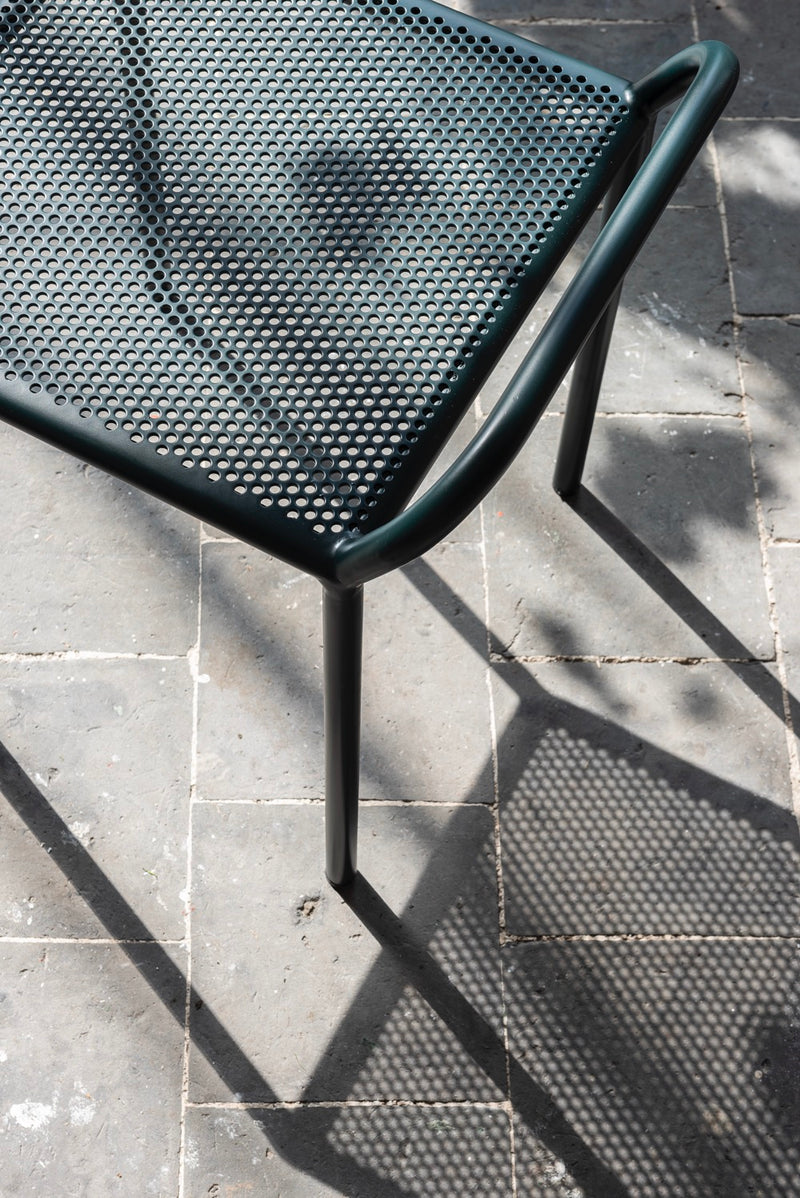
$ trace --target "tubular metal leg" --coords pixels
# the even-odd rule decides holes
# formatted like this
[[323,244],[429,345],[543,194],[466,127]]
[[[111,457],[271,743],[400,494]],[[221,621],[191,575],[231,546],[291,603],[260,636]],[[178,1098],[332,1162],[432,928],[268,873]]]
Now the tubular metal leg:
[[[589,444],[596,407],[615,319],[622,289],[621,284],[612,296],[602,316],[584,345],[575,362],[553,480],[554,489],[563,499],[574,495],[580,484]],[[653,130],[651,125],[634,151],[620,170],[608,193],[603,209],[603,224],[607,221],[628,187],[650,148]]]
[[341,886],[352,880],[356,869],[359,777],[363,589],[359,586],[346,589],[325,588],[323,627],[324,655],[324,720],[326,783],[326,873],[333,886]]

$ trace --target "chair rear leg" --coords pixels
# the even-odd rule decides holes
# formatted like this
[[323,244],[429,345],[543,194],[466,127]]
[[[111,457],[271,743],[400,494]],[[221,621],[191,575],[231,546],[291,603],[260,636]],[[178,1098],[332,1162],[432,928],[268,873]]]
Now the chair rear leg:
[[324,588],[323,627],[324,655],[324,724],[326,780],[326,871],[329,881],[336,887],[352,881],[356,868],[359,783],[363,594],[362,586],[344,589]]
[[[611,337],[622,289],[621,284],[612,296],[602,316],[576,359],[566,409],[553,480],[554,489],[564,499],[576,494],[581,481]],[[607,221],[628,187],[650,148],[653,132],[651,124],[638,145],[618,173],[607,195],[603,212],[603,225]]]

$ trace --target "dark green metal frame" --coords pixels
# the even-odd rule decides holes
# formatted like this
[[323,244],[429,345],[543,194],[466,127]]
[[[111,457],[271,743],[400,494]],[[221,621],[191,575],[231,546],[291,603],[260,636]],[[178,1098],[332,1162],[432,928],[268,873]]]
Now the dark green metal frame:
[[625,275],[726,104],[736,82],[739,64],[727,46],[707,41],[687,48],[630,88],[628,101],[651,121],[683,91],[687,93],[638,171],[633,155],[623,167],[610,195],[611,211],[602,230],[530,351],[476,437],[439,479],[418,500],[380,528],[356,539],[342,538],[332,553],[334,581],[345,586],[360,584],[404,564],[431,548],[461,522],[499,480],[530,434],[576,357],[582,389],[572,389],[555,488],[562,496],[572,492],[580,482],[579,457],[588,443],[605,357],[598,349],[609,338],[620,287]]
[[[628,101],[646,117],[645,131],[608,192],[603,229],[525,359],[476,437],[445,472],[418,500],[383,526],[358,538],[341,538],[332,555],[334,578],[325,583],[325,686],[327,787],[327,875],[336,887],[351,881],[356,868],[362,584],[425,553],[458,525],[499,480],[528,437],[572,364],[576,363],[554,478],[555,490],[564,497],[574,494],[580,483],[623,278],[728,101],[738,78],[738,61],[726,45],[706,41],[685,49],[629,88]],[[648,150],[656,113],[680,97],[680,103],[652,149]]]
[[[423,554],[456,527],[500,478],[528,437],[571,365],[576,362],[553,485],[562,497],[574,493],[580,481],[621,287],[625,274],[716,121],[735,86],[739,66],[730,50],[722,44],[707,41],[685,50],[625,91],[630,118],[625,135],[609,150],[590,190],[554,234],[545,264],[549,274],[570,247],[582,223],[607,186],[604,222],[601,232],[509,386],[471,443],[427,491],[397,515],[401,494],[388,521],[365,532],[298,541],[297,523],[267,515],[257,502],[243,503],[232,488],[209,488],[175,457],[146,453],[119,429],[109,432],[100,421],[84,420],[78,408],[68,403],[57,410],[33,403],[25,382],[13,378],[3,385],[2,408],[4,418],[296,565],[320,578],[324,588],[327,874],[334,886],[348,883],[355,871],[358,808],[361,652],[364,583]],[[681,102],[651,150],[651,132],[658,111],[679,98]],[[454,14],[427,2],[424,8],[442,22]],[[477,37],[493,30],[470,18],[464,18]],[[475,390],[481,382],[477,369],[468,384]],[[564,63],[580,77],[581,64]],[[507,342],[515,329],[502,329]]]

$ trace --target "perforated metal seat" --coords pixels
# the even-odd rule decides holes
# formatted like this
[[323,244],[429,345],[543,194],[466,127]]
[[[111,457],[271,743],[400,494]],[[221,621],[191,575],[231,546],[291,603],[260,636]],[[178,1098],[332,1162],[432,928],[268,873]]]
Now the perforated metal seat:
[[[557,488],[571,492],[580,476],[619,286],[626,269],[727,99],[737,71],[729,50],[711,42],[691,49],[636,85],[434,4],[341,0],[307,3],[124,3],[23,0],[0,6],[1,245],[0,415],[320,577],[326,588],[326,738],[328,747],[329,877],[338,884],[353,875],[356,825],[361,584],[433,545],[481,499],[521,444],[592,329],[575,379]],[[472,447],[423,499],[405,507],[451,430],[605,193],[615,213],[542,338]],[[633,183],[655,110],[689,88],[681,107]]]

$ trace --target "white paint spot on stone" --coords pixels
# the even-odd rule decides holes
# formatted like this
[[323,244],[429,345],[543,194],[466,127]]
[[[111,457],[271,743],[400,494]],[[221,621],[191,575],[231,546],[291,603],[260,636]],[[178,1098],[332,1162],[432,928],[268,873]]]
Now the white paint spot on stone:
[[75,821],[68,825],[70,831],[75,838],[83,847],[87,847],[91,840],[91,826],[88,822],[80,821]]
[[210,682],[210,677],[207,673],[199,674],[197,681],[202,684],[206,684]]
[[241,1129],[237,1120],[232,1117],[220,1116],[215,1121],[215,1126],[218,1131],[225,1134],[230,1140],[234,1141],[241,1138]]
[[75,1094],[69,1103],[69,1118],[71,1126],[87,1126],[94,1119],[96,1111],[96,1103],[86,1094]]
[[29,1101],[13,1105],[10,1109],[9,1114],[21,1127],[31,1130],[37,1130],[45,1126],[55,1115],[55,1105],[53,1105]]
[[8,1052],[4,1049],[0,1049],[0,1064],[7,1062],[8,1058]]

